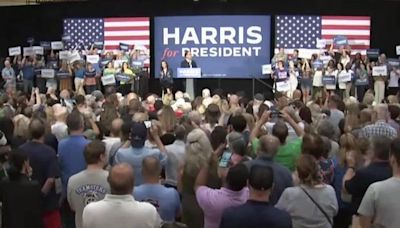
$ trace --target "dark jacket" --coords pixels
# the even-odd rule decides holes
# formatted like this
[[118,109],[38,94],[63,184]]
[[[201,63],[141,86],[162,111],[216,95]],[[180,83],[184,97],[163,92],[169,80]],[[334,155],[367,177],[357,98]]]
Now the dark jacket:
[[182,61],[181,64],[181,68],[193,68],[197,68],[197,65],[195,61],[193,59],[191,62],[192,67],[190,67],[189,61],[188,63],[186,60],[186,59]]
[[25,175],[20,175],[13,180],[7,180],[0,183],[0,199],[2,203],[2,228],[43,228],[42,217],[42,204],[41,189],[38,182],[29,180]]

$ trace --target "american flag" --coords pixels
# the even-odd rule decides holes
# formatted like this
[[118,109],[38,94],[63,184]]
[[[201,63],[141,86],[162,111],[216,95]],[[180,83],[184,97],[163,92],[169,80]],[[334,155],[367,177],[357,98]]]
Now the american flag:
[[72,48],[81,42],[86,47],[90,47],[95,42],[104,42],[104,50],[114,50],[119,49],[119,44],[122,43],[137,46],[144,46],[149,50],[150,42],[150,21],[148,17],[131,17],[129,18],[70,18],[64,20],[64,35],[71,35],[71,41],[67,43],[67,48]]
[[348,40],[349,45],[352,49],[352,53],[359,52],[364,53],[370,47],[370,17],[366,16],[295,16],[281,15],[275,18],[275,48],[296,49],[313,49],[318,50],[317,46],[317,39],[326,40],[327,44],[331,44],[335,36],[345,36]]

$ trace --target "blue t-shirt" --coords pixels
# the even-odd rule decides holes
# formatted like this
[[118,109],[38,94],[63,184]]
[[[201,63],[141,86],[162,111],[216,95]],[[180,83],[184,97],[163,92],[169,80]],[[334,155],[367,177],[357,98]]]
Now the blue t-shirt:
[[[48,178],[58,178],[60,175],[60,170],[57,161],[56,153],[53,148],[41,143],[31,141],[26,143],[18,148],[29,158],[30,165],[32,168],[32,179],[38,182],[42,187]],[[44,211],[52,211],[58,208],[58,204],[59,196],[56,191],[54,186],[49,192],[49,193],[44,196],[43,201]]]
[[80,78],[83,79],[85,74],[85,70],[83,69],[76,69],[74,72],[76,78]]
[[61,170],[62,178],[63,189],[63,193],[66,193],[67,186],[69,178],[73,175],[85,169],[86,165],[83,152],[85,147],[90,141],[85,138],[81,135],[77,136],[71,136],[67,138],[63,139],[59,142],[58,149],[59,161]]
[[171,222],[175,221],[175,219],[180,208],[180,200],[178,192],[173,188],[168,188],[160,184],[144,184],[134,188],[133,197],[134,195],[135,200],[151,203],[157,210],[161,218],[165,221]]
[[160,160],[160,162],[163,166],[165,165],[167,156],[165,154],[161,153],[159,149],[153,149],[145,147],[140,148],[136,148],[130,147],[128,148],[120,148],[117,152],[115,156],[115,164],[126,163],[130,164],[134,170],[135,182],[135,186],[139,186],[143,183],[142,172],[141,174],[142,166],[142,162],[144,158],[149,156],[153,156]]
[[34,78],[35,73],[34,68],[31,64],[30,66],[25,66],[21,69],[23,74],[23,79],[26,80],[33,80]]

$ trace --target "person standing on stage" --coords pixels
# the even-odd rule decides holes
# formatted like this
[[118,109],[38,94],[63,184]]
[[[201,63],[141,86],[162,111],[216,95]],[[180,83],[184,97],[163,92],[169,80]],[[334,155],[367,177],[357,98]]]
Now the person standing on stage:
[[162,60],[161,63],[160,79],[160,83],[162,88],[163,95],[166,90],[168,95],[173,92],[171,90],[173,86],[173,72],[169,67],[168,63],[164,60]]
[[195,61],[191,59],[193,58],[193,57],[191,52],[187,50],[186,50],[184,54],[185,59],[181,62],[181,68],[197,68],[197,65]]

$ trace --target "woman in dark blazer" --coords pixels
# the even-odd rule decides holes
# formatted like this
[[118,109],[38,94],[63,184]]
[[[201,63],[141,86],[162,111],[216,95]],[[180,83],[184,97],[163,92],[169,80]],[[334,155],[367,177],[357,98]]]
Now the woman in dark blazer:
[[172,93],[173,81],[173,72],[169,67],[168,63],[164,60],[162,62],[161,60],[160,78],[160,82],[162,89],[162,91],[163,95],[165,91],[169,94]]

